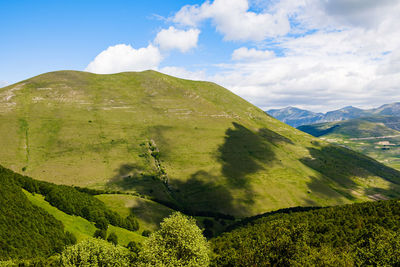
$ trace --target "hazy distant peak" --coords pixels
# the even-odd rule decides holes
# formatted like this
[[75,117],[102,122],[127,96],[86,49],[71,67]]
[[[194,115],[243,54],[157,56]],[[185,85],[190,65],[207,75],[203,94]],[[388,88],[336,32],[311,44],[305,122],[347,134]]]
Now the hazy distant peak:
[[275,109],[267,111],[267,113],[276,118],[294,127],[297,127],[303,125],[318,123],[339,121],[364,117],[371,116],[400,116],[400,102],[396,102],[389,104],[385,104],[377,108],[371,109],[362,109],[352,106],[347,106],[343,108],[331,111],[324,113],[318,113],[289,106],[285,108],[279,109]]

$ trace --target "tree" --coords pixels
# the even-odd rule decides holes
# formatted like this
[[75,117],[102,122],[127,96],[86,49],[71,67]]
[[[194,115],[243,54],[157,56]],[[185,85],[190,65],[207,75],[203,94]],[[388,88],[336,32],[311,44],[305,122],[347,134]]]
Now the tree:
[[101,217],[97,219],[95,225],[95,227],[103,230],[107,230],[108,226],[108,221],[103,217]]
[[107,236],[107,232],[106,230],[98,229],[97,229],[94,234],[93,237],[96,238],[100,238],[104,240],[105,240]]
[[133,260],[133,256],[128,249],[120,246],[116,246],[100,239],[89,238],[75,245],[66,248],[62,253],[60,258],[62,266],[108,266],[122,267],[123,266],[132,266]]
[[151,231],[147,230],[145,230],[142,232],[142,236],[147,237],[149,237],[151,235]]
[[160,224],[161,228],[155,232],[144,242],[142,251],[140,253],[140,260],[144,266],[208,266],[210,261],[209,254],[210,250],[208,242],[197,225],[195,219],[187,217],[177,212],[167,218]]
[[136,255],[140,252],[141,248],[141,245],[134,241],[130,241],[127,246],[127,247],[130,251]]
[[118,243],[118,239],[117,235],[113,232],[111,233],[110,233],[107,239],[107,241],[115,245],[119,244]]

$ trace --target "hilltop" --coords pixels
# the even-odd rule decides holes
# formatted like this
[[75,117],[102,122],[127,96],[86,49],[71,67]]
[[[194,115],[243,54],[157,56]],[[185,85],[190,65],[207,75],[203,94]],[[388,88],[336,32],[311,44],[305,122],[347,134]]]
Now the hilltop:
[[0,161],[2,165],[15,171],[41,180],[62,184],[98,189],[115,190],[140,194],[172,207],[190,212],[215,212],[237,216],[248,216],[280,208],[317,205],[326,206],[375,199],[377,195],[382,198],[396,197],[400,195],[400,172],[385,166],[370,158],[344,148],[332,145],[293,128],[269,116],[261,110],[227,90],[213,83],[184,80],[152,71],[100,75],[74,71],[60,71],[41,75],[0,89],[0,152]]
[[272,109],[265,112],[277,119],[290,125],[294,127],[298,127],[304,125],[314,124],[318,123],[339,121],[358,118],[374,116],[400,116],[400,103],[392,103],[383,105],[377,108],[369,109],[360,109],[355,107],[349,106],[337,110],[331,111],[324,113],[315,113],[310,111],[297,108],[293,107],[289,107],[281,109]]

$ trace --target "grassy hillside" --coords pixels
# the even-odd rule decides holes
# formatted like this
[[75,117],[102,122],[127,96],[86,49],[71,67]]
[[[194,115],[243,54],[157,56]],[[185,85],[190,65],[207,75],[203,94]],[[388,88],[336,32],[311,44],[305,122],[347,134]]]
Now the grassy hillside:
[[127,217],[130,213],[134,213],[139,222],[139,232],[142,232],[144,230],[148,230],[153,231],[159,228],[160,222],[175,211],[171,209],[153,201],[130,195],[112,194],[103,194],[101,195],[97,195],[96,197],[107,205],[110,209],[119,213],[123,217]]
[[375,116],[373,117],[369,117],[339,122],[317,124],[300,126],[299,129],[312,135],[328,141],[332,143],[345,146],[369,156],[395,169],[400,170],[400,117],[386,116]]
[[[78,242],[83,240],[89,237],[93,237],[93,235],[97,229],[94,224],[81,217],[77,216],[69,215],[63,212],[52,206],[46,201],[42,195],[38,194],[32,194],[24,190],[25,194],[28,198],[34,205],[42,208],[52,215],[58,220],[62,222],[66,230],[75,235]],[[141,244],[145,238],[139,234],[134,232],[129,231],[125,229],[109,225],[108,228],[108,234],[112,232],[116,233],[118,237],[119,244],[125,246],[131,241],[135,241]]]
[[373,160],[350,151],[332,146],[273,119],[262,111],[224,88],[209,82],[197,82],[179,79],[152,71],[103,75],[71,71],[63,71],[44,74],[4,88],[0,90],[0,153],[0,162],[13,170],[43,180],[63,184],[102,189],[135,192],[152,197],[160,202],[168,202],[188,211],[211,211],[240,216],[247,216],[285,207],[315,205],[332,205],[373,199],[376,194],[388,197],[399,196],[400,173],[384,166]]

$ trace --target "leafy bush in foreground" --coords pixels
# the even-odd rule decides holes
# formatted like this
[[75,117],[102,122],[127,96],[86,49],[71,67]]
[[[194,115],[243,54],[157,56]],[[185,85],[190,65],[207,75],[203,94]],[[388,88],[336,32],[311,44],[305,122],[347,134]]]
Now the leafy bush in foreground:
[[105,267],[109,266],[118,267],[127,266],[131,266],[133,259],[133,254],[131,254],[129,250],[120,246],[116,246],[110,243],[100,239],[89,238],[73,246],[67,247],[63,252],[60,257],[61,265],[70,267],[75,266],[91,266],[95,267],[100,266]]
[[186,217],[180,213],[174,213],[160,224],[161,228],[155,232],[144,242],[142,251],[140,253],[141,264],[145,266],[193,266],[200,267],[209,265],[209,246],[206,239],[197,225],[194,219]]

